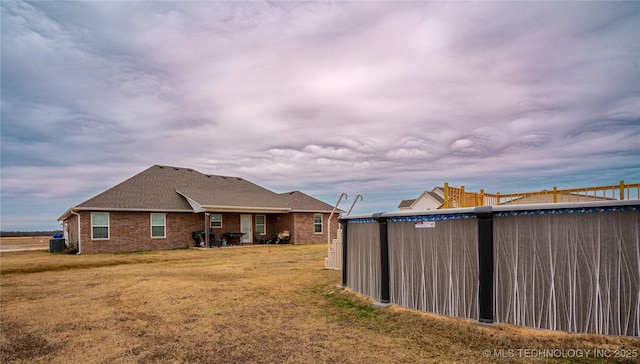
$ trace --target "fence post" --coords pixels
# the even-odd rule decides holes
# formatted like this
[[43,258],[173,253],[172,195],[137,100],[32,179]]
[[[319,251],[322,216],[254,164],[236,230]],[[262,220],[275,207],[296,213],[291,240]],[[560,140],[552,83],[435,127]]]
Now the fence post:
[[621,180],[620,183],[620,200],[624,200],[625,195],[624,190],[624,180]]
[[380,216],[384,213],[377,213],[372,216],[379,224],[380,246],[381,289],[381,296],[380,303],[384,305],[389,304],[390,300],[390,277],[389,254],[388,239],[387,218]]
[[347,284],[347,278],[348,270],[347,257],[348,259],[347,250],[348,243],[347,234],[348,220],[343,220],[339,219],[339,222],[342,226],[342,235],[343,233],[342,242],[342,279],[341,286],[346,288]]
[[494,266],[493,229],[493,215],[491,206],[483,206],[474,208],[474,213],[478,221],[478,258],[479,280],[479,295],[478,299],[479,305],[479,321],[483,323],[494,323],[493,311],[494,309],[493,304],[494,288],[493,284]]
[[553,203],[557,203],[558,202],[557,193],[558,191],[557,186],[554,186],[553,189]]
[[445,182],[444,185],[444,208],[449,208],[449,198],[450,200],[449,191],[449,187],[448,182]]

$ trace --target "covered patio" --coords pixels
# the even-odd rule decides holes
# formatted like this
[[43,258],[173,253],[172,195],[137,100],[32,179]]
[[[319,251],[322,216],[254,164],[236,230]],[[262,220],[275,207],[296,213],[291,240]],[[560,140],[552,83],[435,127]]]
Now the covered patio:
[[194,245],[198,247],[205,247],[209,248],[218,247],[257,244],[278,244],[291,243],[294,229],[292,215],[285,211],[267,211],[263,209],[256,212],[238,211],[227,211],[213,210],[201,213],[204,223],[202,229],[193,232]]

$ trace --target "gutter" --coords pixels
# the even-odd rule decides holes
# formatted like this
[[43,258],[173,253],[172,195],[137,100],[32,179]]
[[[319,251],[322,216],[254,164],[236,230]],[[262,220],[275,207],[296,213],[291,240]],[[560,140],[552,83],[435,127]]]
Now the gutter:
[[72,208],[69,208],[56,220],[61,221],[63,221],[68,218],[71,214]]
[[[139,208],[117,207],[73,207],[74,210],[79,211],[104,211],[108,212],[112,211],[121,212],[193,212],[193,210],[185,209],[173,209],[151,208]],[[58,220],[62,220],[69,213],[65,212]]]
[[291,212],[292,208],[283,208],[261,207],[239,206],[230,206],[202,205],[201,207],[203,211],[210,212],[235,212],[258,213],[287,213]]
[[333,211],[331,210],[321,210],[297,209],[293,209],[289,212],[311,213],[321,213],[344,212],[343,210],[339,209]]

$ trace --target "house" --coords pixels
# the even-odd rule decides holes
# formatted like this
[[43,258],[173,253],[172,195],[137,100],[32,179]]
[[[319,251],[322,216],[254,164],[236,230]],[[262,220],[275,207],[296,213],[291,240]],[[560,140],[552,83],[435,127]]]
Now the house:
[[444,201],[444,188],[440,187],[435,187],[430,191],[425,191],[416,199],[402,200],[398,207],[399,211],[431,210],[435,210],[439,208]]
[[[156,165],[67,210],[57,219],[62,222],[65,240],[70,247],[76,247],[82,253],[138,251],[183,248],[197,245],[252,244],[271,240],[274,234],[289,232],[288,242],[293,244],[312,243],[326,243],[329,235],[334,239],[338,231],[327,233],[328,219],[333,210],[332,206],[299,191],[278,194],[239,177],[234,177],[204,174],[192,169]],[[203,231],[204,243],[198,242],[194,232]],[[338,227],[338,214],[334,214],[331,226]]]

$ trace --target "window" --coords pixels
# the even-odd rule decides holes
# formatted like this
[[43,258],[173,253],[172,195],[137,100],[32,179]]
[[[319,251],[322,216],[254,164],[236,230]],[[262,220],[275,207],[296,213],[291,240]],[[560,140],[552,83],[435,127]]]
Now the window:
[[102,239],[106,240],[109,239],[109,213],[91,213],[92,235],[92,239],[96,240],[98,239]]
[[323,219],[322,214],[314,214],[314,233],[322,233],[323,231]]
[[266,216],[264,215],[256,215],[255,218],[255,231],[260,235],[265,235],[266,233]]
[[151,238],[165,238],[166,226],[166,215],[163,213],[153,213],[150,215],[151,225]]
[[211,214],[210,217],[210,224],[211,228],[222,228],[223,224],[222,223],[222,215],[220,214]]

